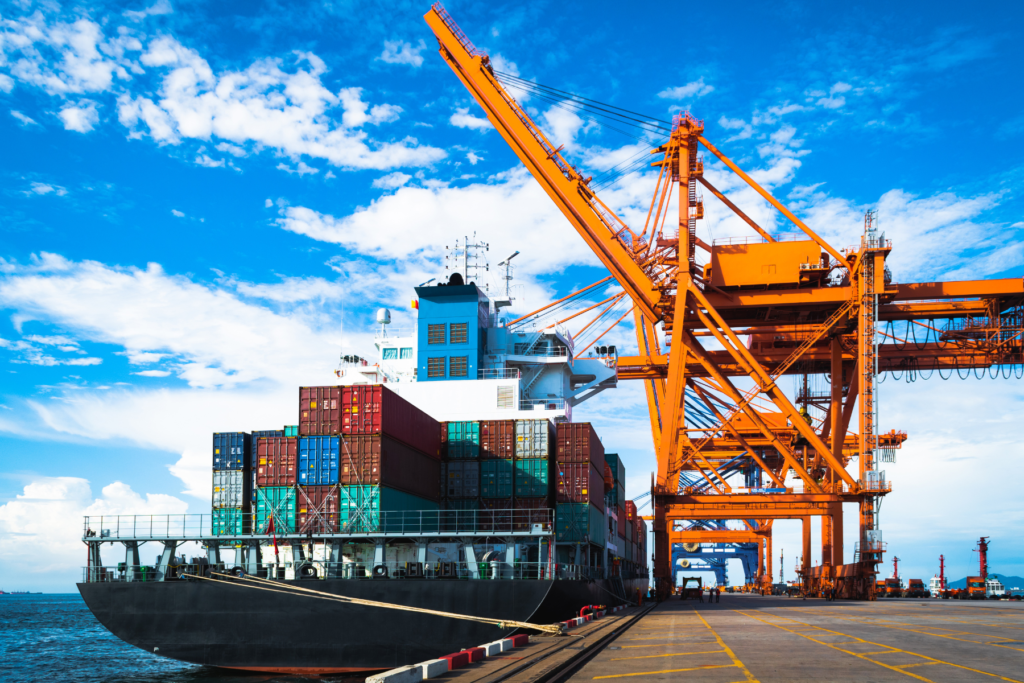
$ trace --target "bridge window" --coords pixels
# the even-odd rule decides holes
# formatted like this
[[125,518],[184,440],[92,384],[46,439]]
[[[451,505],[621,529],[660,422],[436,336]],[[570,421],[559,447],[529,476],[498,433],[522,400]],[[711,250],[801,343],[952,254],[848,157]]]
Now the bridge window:
[[428,344],[446,344],[446,325],[442,323],[443,324],[432,324],[428,325]]
[[449,375],[452,377],[468,377],[468,357],[451,357],[449,363]]
[[468,323],[452,323],[450,330],[450,344],[463,344],[468,342]]
[[394,348],[384,348],[383,351],[383,360],[393,360],[398,358],[398,349]]
[[409,347],[410,348],[401,348],[400,353],[400,358],[405,360],[414,358],[413,348]]
[[446,357],[439,357],[437,358],[428,358],[427,374],[428,378],[445,377],[445,365]]

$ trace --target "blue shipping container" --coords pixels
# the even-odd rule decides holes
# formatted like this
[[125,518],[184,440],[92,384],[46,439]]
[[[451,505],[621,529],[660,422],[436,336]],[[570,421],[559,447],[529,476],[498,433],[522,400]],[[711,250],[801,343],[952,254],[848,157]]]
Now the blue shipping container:
[[339,460],[340,438],[336,436],[299,437],[298,483],[303,486],[314,485],[333,485],[339,483]]
[[251,464],[251,457],[250,434],[243,432],[231,432],[227,433],[213,433],[213,470],[233,470],[248,469]]

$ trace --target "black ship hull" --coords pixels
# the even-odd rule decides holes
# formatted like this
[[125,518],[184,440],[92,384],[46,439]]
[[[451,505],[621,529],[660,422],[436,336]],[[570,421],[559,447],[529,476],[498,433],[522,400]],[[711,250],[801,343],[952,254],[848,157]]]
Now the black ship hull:
[[[127,643],[162,656],[208,666],[265,671],[314,674],[383,670],[431,659],[508,636],[514,631],[486,624],[413,612],[349,604],[210,581],[172,581],[164,582],[106,582],[77,584],[89,609],[108,630]],[[638,590],[646,590],[646,579],[577,581],[501,580],[331,580],[284,582],[329,593],[407,606],[477,616],[548,624],[574,617],[585,604],[614,605],[623,604],[623,591],[634,601]]]

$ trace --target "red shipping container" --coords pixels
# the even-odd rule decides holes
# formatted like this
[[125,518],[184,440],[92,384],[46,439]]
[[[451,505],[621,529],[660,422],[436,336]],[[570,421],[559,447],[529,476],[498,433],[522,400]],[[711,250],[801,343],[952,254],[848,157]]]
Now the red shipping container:
[[559,423],[556,427],[556,461],[561,462],[584,463],[588,462],[597,467],[603,474],[604,458],[604,448],[590,423]]
[[516,441],[515,424],[514,420],[489,420],[480,422],[480,457],[494,459],[512,459],[515,454],[515,445]]
[[298,437],[270,437],[256,439],[255,457],[256,477],[256,486],[265,487],[294,486],[297,484]]
[[336,533],[340,530],[339,517],[339,494],[337,486],[308,486],[298,488],[296,499],[296,527],[299,533]]
[[538,497],[536,498],[516,498],[513,505],[514,530],[530,530],[533,524],[554,524],[552,513],[548,511],[554,507],[548,497]]
[[556,467],[556,502],[561,503],[590,503],[603,512],[604,508],[604,489],[603,478],[600,471],[590,463],[569,463],[557,462]]
[[427,414],[382,385],[335,387],[300,387],[300,412],[299,435],[361,435],[384,434],[432,457],[441,458],[441,425]]
[[441,462],[387,436],[377,435],[347,435],[341,437],[339,449],[339,480],[342,485],[380,485],[394,488],[431,501],[439,501],[441,488]]
[[498,531],[507,531],[511,528],[512,518],[512,499],[481,499],[481,508],[479,514],[479,522],[483,530],[491,529]]
[[633,524],[634,528],[636,527],[636,519],[637,509],[635,503],[631,500],[627,500],[625,504],[626,519]]

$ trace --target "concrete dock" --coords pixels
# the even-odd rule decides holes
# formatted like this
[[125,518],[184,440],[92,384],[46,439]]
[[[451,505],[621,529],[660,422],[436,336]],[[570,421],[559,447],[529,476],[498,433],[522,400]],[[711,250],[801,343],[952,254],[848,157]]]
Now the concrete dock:
[[933,681],[937,683],[994,680],[1024,682],[1024,604],[1015,602],[968,602],[930,599],[881,600],[874,603],[726,594],[715,604],[671,599],[651,609],[631,608],[584,626],[567,638],[531,638],[531,644],[507,657],[495,658],[440,677],[466,683],[558,683],[562,681],[632,683],[642,680],[689,681],[704,683],[820,681]]
[[571,676],[572,681],[648,680],[697,681],[704,683],[815,681],[904,681],[910,679],[941,682],[994,680],[1024,681],[1024,604],[1007,602],[967,602],[929,599],[858,602],[723,594],[718,604],[670,600],[642,617]]

